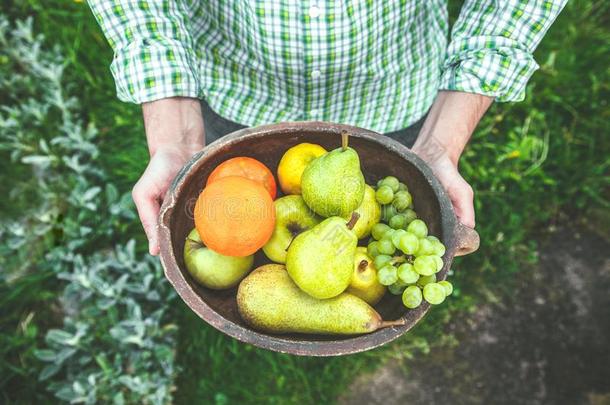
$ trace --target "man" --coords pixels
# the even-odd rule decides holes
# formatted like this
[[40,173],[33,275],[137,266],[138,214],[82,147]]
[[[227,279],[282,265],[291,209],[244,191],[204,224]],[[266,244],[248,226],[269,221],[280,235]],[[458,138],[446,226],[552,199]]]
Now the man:
[[173,177],[188,159],[208,143],[236,129],[278,121],[319,120],[346,123],[371,129],[399,140],[428,162],[449,194],[460,221],[474,228],[473,190],[458,172],[458,160],[474,129],[492,101],[516,101],[523,100],[526,82],[538,67],[531,54],[567,0],[466,0],[452,31],[451,43],[447,44],[448,20],[446,5],[443,0],[275,0],[90,0],[90,5],[115,53],[111,67],[120,100],[141,103],[151,160],[132,192],[153,255],[159,252],[156,224],[159,207]]

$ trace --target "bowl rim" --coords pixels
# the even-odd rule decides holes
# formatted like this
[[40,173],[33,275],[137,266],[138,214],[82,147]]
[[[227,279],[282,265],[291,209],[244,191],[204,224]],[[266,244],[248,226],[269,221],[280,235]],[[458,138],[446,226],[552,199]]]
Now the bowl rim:
[[[348,131],[350,135],[378,144],[405,159],[419,170],[432,189],[439,203],[441,223],[454,235],[458,222],[452,204],[445,190],[426,163],[408,148],[392,138],[373,131],[349,125],[316,121],[295,121],[244,128],[229,134],[209,144],[191,158],[178,173],[171,184],[163,201],[158,219],[158,225],[160,245],[160,259],[166,277],[184,302],[203,320],[218,330],[244,343],[248,343],[258,347],[282,353],[311,356],[336,356],[357,353],[373,349],[395,340],[416,325],[430,309],[430,305],[425,303],[411,313],[411,321],[404,325],[385,328],[368,334],[345,337],[339,340],[302,340],[286,339],[279,335],[266,334],[240,325],[224,317],[205,302],[188,283],[178,265],[172,244],[172,233],[169,225],[178,197],[182,191],[188,174],[197,170],[206,157],[249,138],[257,138],[272,134],[310,131],[339,134],[343,131]],[[454,237],[451,244],[447,247],[446,256],[453,260],[457,247]]]

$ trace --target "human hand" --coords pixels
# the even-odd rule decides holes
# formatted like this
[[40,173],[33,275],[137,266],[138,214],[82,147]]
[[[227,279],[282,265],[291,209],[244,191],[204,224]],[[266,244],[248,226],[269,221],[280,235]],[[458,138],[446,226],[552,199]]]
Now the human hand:
[[193,149],[169,145],[157,149],[155,153],[151,158],[143,174],[133,188],[132,193],[132,197],[136,205],[139,217],[149,242],[149,253],[152,255],[158,255],[160,250],[158,239],[157,220],[161,204],[169,186],[177,173],[183,166],[199,149]]
[[187,161],[197,152],[203,148],[205,138],[199,100],[187,98],[170,98],[147,103],[142,105],[149,150],[151,158],[143,174],[133,188],[132,194],[140,219],[149,242],[149,251],[151,255],[158,255],[160,250],[158,236],[157,221],[161,203],[174,177]]
[[422,150],[414,149],[412,150],[421,157],[430,167],[438,179],[445,189],[453,205],[456,215],[462,224],[472,228],[475,228],[474,192],[472,188],[460,174],[457,167],[451,160],[447,154],[443,153],[434,155]]
[[456,215],[462,224],[474,229],[475,223],[474,198],[473,189],[460,174],[458,170],[458,161],[471,135],[482,116],[493,101],[493,98],[481,95],[454,91],[440,91],[431,108],[412,150],[428,164],[447,192],[453,205]]

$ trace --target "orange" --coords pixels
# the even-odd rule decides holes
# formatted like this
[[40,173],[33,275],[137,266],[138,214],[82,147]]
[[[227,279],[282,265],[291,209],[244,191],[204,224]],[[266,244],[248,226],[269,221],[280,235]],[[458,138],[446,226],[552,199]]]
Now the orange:
[[207,186],[219,179],[231,176],[236,176],[245,177],[261,183],[268,191],[272,199],[275,199],[276,195],[276,183],[272,173],[264,164],[257,160],[249,157],[236,157],[227,160],[217,166],[209,176],[207,182]]
[[197,199],[194,210],[194,218],[195,226],[204,244],[209,248],[223,255],[243,257],[254,253],[265,244],[272,235],[275,225],[275,209],[272,198],[266,188],[258,182],[244,177],[234,176],[229,176],[217,180],[206,186]]

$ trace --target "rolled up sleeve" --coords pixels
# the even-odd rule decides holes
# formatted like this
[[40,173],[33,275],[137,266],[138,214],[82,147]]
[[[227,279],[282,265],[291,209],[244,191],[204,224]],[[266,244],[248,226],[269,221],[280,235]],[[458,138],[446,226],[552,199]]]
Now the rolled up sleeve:
[[148,1],[144,0],[90,0],[89,4],[108,41],[113,49],[114,56],[110,69],[115,80],[118,99],[126,102],[141,103],[174,96],[200,97],[200,90],[198,68],[198,59],[195,53],[188,27],[188,17],[185,4],[179,0]]
[[513,0],[501,1],[488,1],[467,0],[463,6],[460,15],[453,28],[451,41],[449,45],[439,88],[443,90],[453,90],[481,94],[493,97],[498,101],[520,101],[524,98],[526,84],[538,66],[533,57],[533,52],[565,4],[568,0],[522,1]]

